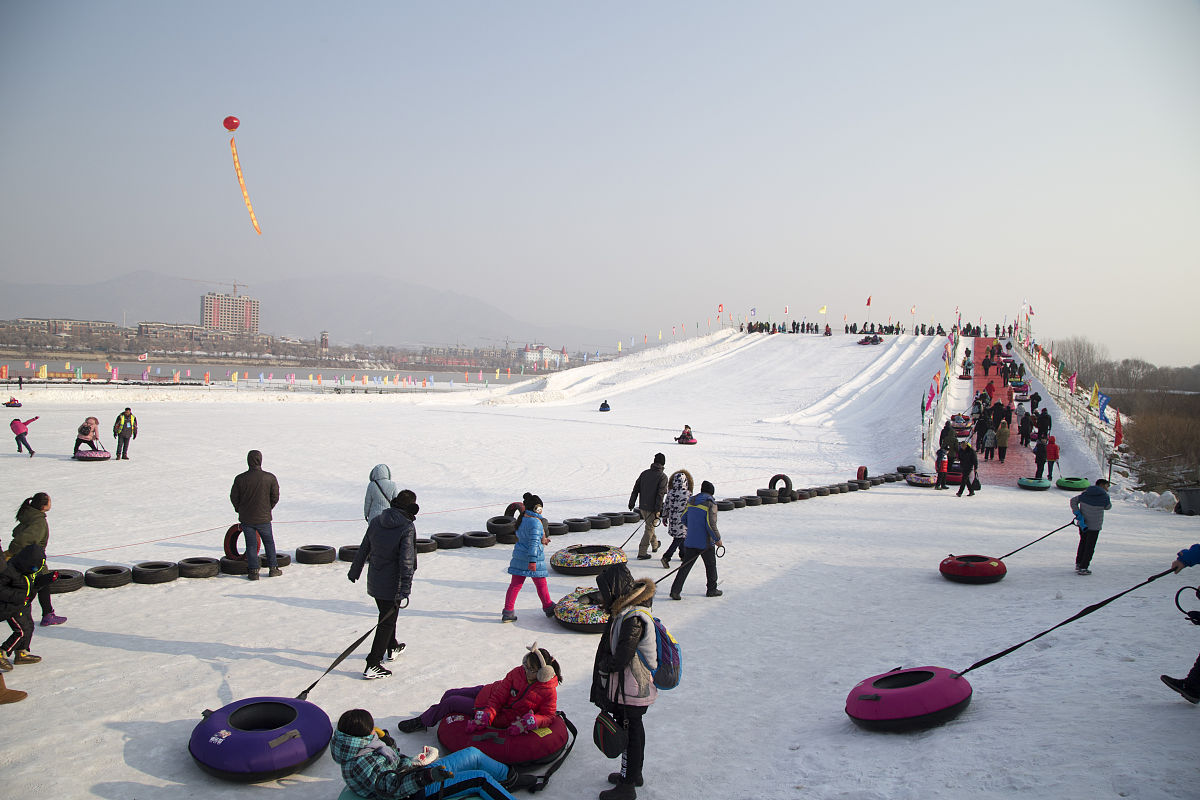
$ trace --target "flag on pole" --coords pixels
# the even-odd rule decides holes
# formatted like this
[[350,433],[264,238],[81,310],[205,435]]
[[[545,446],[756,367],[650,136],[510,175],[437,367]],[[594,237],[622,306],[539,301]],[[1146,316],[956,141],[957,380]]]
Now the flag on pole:
[[137,356],[137,361],[144,362],[148,360],[148,352],[146,352]]
[[1106,416],[1105,411],[1110,401],[1110,397],[1100,392],[1099,397],[1099,402],[1098,413],[1099,419],[1103,422],[1108,423],[1109,421]]
[[1093,388],[1091,394],[1088,405],[1089,408],[1097,408],[1099,403],[1099,395],[1098,382],[1094,382]]
[[1027,307],[1027,312],[1028,316],[1032,316],[1035,315],[1034,310],[1033,310],[1031,305]]
[[866,303],[866,307],[870,307],[872,298],[872,296],[868,296]]
[[789,310],[789,307],[786,303],[784,309],[784,315],[788,314]]
[[1123,429],[1120,414],[1118,409],[1114,429],[1115,438],[1114,441],[1114,447],[1120,446],[1123,441]]
[[827,312],[827,306],[823,304],[818,311],[819,314],[826,314]]
[[1077,378],[1077,371],[1073,372],[1068,381],[1068,386],[1070,394],[1074,394],[1076,388]]
[[916,307],[916,305],[913,305],[910,309],[910,315],[915,315]]

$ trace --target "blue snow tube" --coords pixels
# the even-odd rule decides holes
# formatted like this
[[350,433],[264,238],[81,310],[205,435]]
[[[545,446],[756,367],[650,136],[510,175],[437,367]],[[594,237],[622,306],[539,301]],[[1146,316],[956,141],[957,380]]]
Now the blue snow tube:
[[333,729],[329,718],[321,708],[309,702],[293,698],[271,697],[255,697],[236,701],[216,711],[204,711],[204,719],[193,729],[188,749],[198,766],[213,776],[236,782],[255,783],[274,780],[300,770],[322,755],[331,740]]

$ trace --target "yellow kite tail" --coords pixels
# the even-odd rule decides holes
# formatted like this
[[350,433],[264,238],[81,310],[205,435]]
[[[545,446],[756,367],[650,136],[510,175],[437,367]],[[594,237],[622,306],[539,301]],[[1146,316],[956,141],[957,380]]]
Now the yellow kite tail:
[[253,226],[256,232],[261,236],[261,230],[258,223],[246,188],[234,138],[231,137],[230,144],[233,161],[239,185]]

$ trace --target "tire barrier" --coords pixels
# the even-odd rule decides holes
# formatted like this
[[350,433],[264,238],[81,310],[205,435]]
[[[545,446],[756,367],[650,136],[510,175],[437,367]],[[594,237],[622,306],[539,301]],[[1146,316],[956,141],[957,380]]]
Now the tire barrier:
[[902,476],[897,473],[888,473],[883,476],[886,482],[896,482],[901,480]]
[[494,546],[497,542],[497,537],[493,534],[482,531],[470,531],[463,534],[463,544],[469,547],[482,548]]
[[734,510],[735,506],[733,501],[725,499],[715,501],[718,511],[729,511]]
[[156,584],[174,581],[179,578],[179,568],[175,562],[155,561],[136,563],[131,570],[132,582],[142,584]]
[[324,545],[303,545],[296,549],[295,561],[302,564],[328,564],[332,563],[336,560],[337,552],[332,546]]
[[779,498],[777,494],[773,496],[769,495],[760,497],[760,505],[766,505],[776,504],[779,502]]
[[595,530],[606,529],[611,526],[611,522],[608,518],[601,515],[589,516],[587,518],[591,525],[591,529]]
[[770,480],[768,484],[768,489],[778,489],[777,485],[781,480],[784,485],[784,488],[789,492],[794,488],[790,477],[784,474],[775,474]]
[[856,724],[866,729],[878,731],[903,731],[931,727],[957,717],[969,704],[973,690],[966,679],[949,669],[928,666],[909,669],[901,669],[868,678],[858,683],[848,694],[845,711]]
[[496,534],[497,543],[502,544],[516,544],[518,540],[516,533],[499,534]]
[[883,484],[885,480],[883,476],[875,476],[867,479],[871,485],[876,486]]
[[606,609],[595,601],[598,590],[594,587],[577,587],[574,591],[565,596],[555,604],[554,612],[555,620],[568,629],[586,633],[602,633],[609,621],[609,615]]
[[440,550],[458,549],[463,547],[464,543],[464,538],[463,534],[445,532],[432,534],[431,538],[437,543],[437,548]]
[[84,574],[78,570],[64,569],[58,570],[58,579],[50,584],[49,588],[50,594],[58,594],[76,591],[84,586]]
[[551,556],[550,565],[555,571],[569,575],[597,575],[612,564],[627,563],[627,557],[623,551],[615,547],[604,545],[590,545],[580,544],[570,546],[556,552]]
[[569,518],[564,520],[564,524],[566,524],[570,532],[588,532],[591,528],[591,522],[586,518]]
[[773,498],[777,498],[779,494],[779,490],[773,487],[768,488],[761,488],[756,491],[757,496],[764,499],[769,497]]
[[[242,530],[239,523],[235,523],[229,527],[225,535],[223,544],[225,557],[237,560],[245,560],[246,556],[244,552],[237,550],[242,538]],[[260,552],[262,548],[261,536],[257,536],[257,542]]]
[[[277,552],[277,566],[281,568],[289,566],[292,562],[292,556],[285,552]],[[260,563],[262,560],[260,556]]]
[[198,579],[209,578],[217,576],[220,570],[220,563],[217,559],[206,557],[191,557],[182,559],[178,562],[179,574],[181,578]]
[[416,552],[419,554],[430,553],[436,551],[438,547],[437,542],[432,539],[419,537],[415,540],[416,544]]
[[830,490],[827,486],[825,487],[817,487],[813,489],[816,496],[823,497],[830,495]]
[[779,491],[776,499],[778,503],[789,503],[793,501],[791,490],[783,489]]
[[359,551],[361,545],[346,545],[338,548],[337,555],[338,560],[348,562],[353,562]]
[[637,523],[642,521],[642,515],[637,511],[625,511],[623,514],[625,523]]
[[856,479],[860,480],[869,479],[868,470],[866,466],[859,466],[856,472]]
[[962,583],[973,584],[980,584],[997,582],[1005,577],[1007,570],[1006,566],[1002,560],[982,555],[962,555],[956,556],[951,554],[940,563],[939,568],[942,575],[949,580]]
[[[861,488],[860,483],[857,479],[852,481],[848,481],[845,485],[846,487],[846,491],[854,492],[859,490]],[[868,486],[869,488],[869,481]]]
[[625,512],[603,512],[599,515],[608,519],[611,527],[615,527],[623,525],[625,522]]
[[558,536],[567,534],[569,532],[569,528],[565,523],[559,522],[548,522],[546,525],[546,533],[550,536]]
[[129,567],[117,565],[103,565],[90,568],[84,573],[84,580],[86,585],[93,588],[115,588],[129,584],[132,580],[132,572]]
[[243,559],[234,559],[227,556],[222,556],[219,561],[220,572],[225,574],[234,575],[246,575],[248,572],[248,563]]
[[319,758],[325,751],[332,737],[333,726],[324,711],[312,703],[292,698],[270,697],[255,697],[234,702],[216,711],[204,711],[204,719],[193,729],[188,746],[189,752],[200,768],[212,775],[227,780],[244,783],[258,783],[277,779],[298,771]]
[[751,495],[745,496],[742,499],[747,507],[759,506],[762,505],[762,498],[756,495]]
[[516,521],[510,517],[504,516],[495,516],[488,519],[485,526],[488,532],[498,536],[502,534],[514,534],[516,527]]
[[1087,488],[1091,485],[1088,479],[1080,477],[1060,477],[1054,484],[1061,489],[1079,491]]
[[746,503],[745,498],[741,497],[734,497],[728,498],[733,504],[735,509],[740,509],[746,507]]
[[838,484],[840,493],[845,493],[851,491],[850,486],[848,482]]
[[913,465],[906,465],[904,466],[899,466],[896,468],[896,472],[903,475],[914,473],[917,471],[916,467]]

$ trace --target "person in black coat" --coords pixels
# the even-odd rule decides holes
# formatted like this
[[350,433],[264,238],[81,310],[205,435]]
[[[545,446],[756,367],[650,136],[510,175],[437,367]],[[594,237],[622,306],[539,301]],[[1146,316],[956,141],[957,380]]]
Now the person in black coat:
[[6,563],[0,573],[0,616],[7,621],[12,632],[0,647],[0,670],[5,671],[12,669],[13,664],[32,664],[41,661],[40,657],[29,653],[34,626],[30,610],[33,597],[57,578],[57,573],[45,572],[45,551],[39,544],[29,544],[24,547]]
[[391,661],[405,645],[395,640],[397,611],[407,606],[414,574],[417,567],[415,518],[419,510],[415,493],[406,489],[398,493],[389,507],[372,519],[347,574],[349,581],[354,582],[359,578],[364,564],[369,564],[367,592],[377,603],[378,623],[363,675],[365,680],[390,676],[392,672],[382,665],[383,660]]
[[1042,399],[1039,393],[1035,391],[1030,397],[1030,407],[1031,413],[1036,414],[1038,413],[1038,407]]
[[993,429],[997,429],[1000,423],[1004,418],[1005,409],[1004,408],[1004,404],[998,400],[991,406],[991,426]]
[[1035,461],[1036,467],[1035,479],[1042,481],[1047,457],[1047,441],[1045,437],[1039,434],[1038,440],[1034,448]]
[[235,477],[230,494],[230,501],[238,515],[239,523],[246,540],[247,579],[259,580],[259,563],[258,546],[260,539],[265,550],[269,577],[276,577],[283,574],[278,567],[276,550],[272,527],[272,510],[280,499],[279,485],[275,475],[262,469],[262,453],[257,450],[250,450],[247,455],[248,470]]
[[1021,417],[1018,427],[1020,438],[1020,444],[1023,446],[1029,446],[1033,429],[1033,424],[1034,414],[1028,413]]
[[960,445],[958,452],[958,457],[961,473],[960,486],[956,496],[961,497],[964,490],[968,491],[968,496],[974,496],[974,490],[971,485],[973,477],[972,473],[977,470],[978,462],[977,453],[965,442]]
[[1049,436],[1052,425],[1052,421],[1048,409],[1043,408],[1037,417],[1036,424],[1038,431],[1038,436],[1039,440],[1045,440]]
[[938,442],[940,447],[945,450],[947,454],[955,452],[958,440],[957,435],[952,426],[950,421],[947,421],[944,426],[940,434]]

